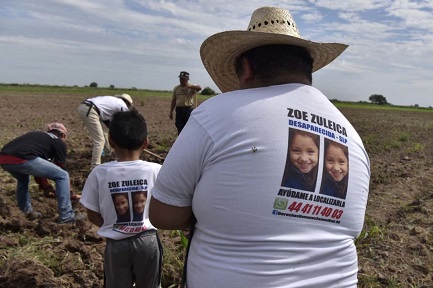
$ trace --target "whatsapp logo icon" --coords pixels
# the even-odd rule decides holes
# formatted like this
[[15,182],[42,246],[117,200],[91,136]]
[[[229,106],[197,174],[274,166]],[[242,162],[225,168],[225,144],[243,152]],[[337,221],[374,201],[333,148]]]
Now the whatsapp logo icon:
[[274,202],[274,204],[273,208],[276,209],[281,210],[285,210],[287,208],[288,204],[288,199],[282,198],[276,198]]

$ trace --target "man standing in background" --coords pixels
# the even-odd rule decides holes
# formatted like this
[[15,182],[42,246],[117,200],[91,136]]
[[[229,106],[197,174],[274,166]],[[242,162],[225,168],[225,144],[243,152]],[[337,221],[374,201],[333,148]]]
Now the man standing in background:
[[197,97],[196,93],[201,90],[200,86],[195,84],[191,84],[188,82],[189,78],[189,73],[185,71],[181,71],[179,77],[180,85],[177,85],[173,90],[171,105],[169,117],[172,121],[173,117],[173,111],[176,107],[176,114],[175,125],[178,131],[178,135],[180,133],[187,122],[193,109],[197,107]]

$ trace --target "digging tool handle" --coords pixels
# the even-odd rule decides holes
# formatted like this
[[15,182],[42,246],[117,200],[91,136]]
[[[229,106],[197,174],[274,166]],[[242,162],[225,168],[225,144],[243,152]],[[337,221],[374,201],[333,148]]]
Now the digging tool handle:
[[164,160],[164,158],[146,149],[143,149],[143,151],[149,154],[158,158],[159,159]]

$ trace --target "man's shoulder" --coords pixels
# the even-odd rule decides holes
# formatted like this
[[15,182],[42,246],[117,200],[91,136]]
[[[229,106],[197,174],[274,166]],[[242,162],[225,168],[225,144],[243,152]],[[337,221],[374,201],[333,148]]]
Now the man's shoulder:
[[21,136],[34,136],[43,137],[48,136],[48,133],[44,131],[30,131],[26,133]]
[[96,99],[104,99],[113,97],[115,98],[114,96],[110,95],[101,95],[93,97],[92,97],[87,100]]
[[28,135],[34,139],[44,139],[41,141],[48,141],[52,143],[54,143],[55,146],[58,146],[66,148],[66,143],[59,137],[53,133],[49,132],[35,131],[36,132]]
[[119,103],[124,101],[120,98],[114,96],[108,95],[106,96],[99,96],[89,99],[88,100],[92,102],[96,105],[101,104],[110,105],[108,104],[113,104],[119,102]]

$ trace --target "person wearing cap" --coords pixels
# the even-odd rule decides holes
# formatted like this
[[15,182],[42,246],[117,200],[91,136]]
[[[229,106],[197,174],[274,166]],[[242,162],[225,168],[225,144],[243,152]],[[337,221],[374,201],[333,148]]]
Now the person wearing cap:
[[112,154],[108,139],[108,127],[114,113],[131,109],[133,101],[129,94],[117,94],[113,96],[99,96],[87,99],[78,105],[78,113],[81,120],[82,120],[88,131],[92,140],[93,144],[91,163],[90,169],[93,169],[97,165],[101,164],[101,154],[108,156]]
[[200,91],[201,87],[196,84],[189,84],[189,73],[185,71],[180,71],[179,78],[180,84],[174,87],[172,95],[172,98],[169,117],[172,121],[173,117],[173,112],[176,108],[176,114],[175,125],[178,131],[178,135],[181,132],[188,120],[193,109],[197,107],[197,97],[196,93]]
[[42,213],[33,210],[29,190],[30,176],[45,178],[55,181],[59,218],[59,223],[67,223],[76,221],[77,219],[71,205],[69,174],[65,169],[66,159],[66,146],[65,142],[67,134],[67,129],[62,123],[51,123],[47,125],[47,132],[39,131],[35,131],[29,132],[16,138],[4,145],[0,152],[0,164],[4,170],[10,173],[13,177],[17,179],[17,186],[16,193],[18,206],[25,214],[31,220],[42,217]]
[[[296,24],[288,10],[276,7],[263,7],[253,11],[247,31],[229,31],[218,33],[206,39],[201,46],[200,53],[203,64],[213,80],[223,93],[204,102],[192,113],[188,122],[167,155],[154,186],[150,203],[150,222],[159,229],[186,229],[190,226],[190,246],[186,264],[186,286],[214,288],[227,287],[356,287],[358,266],[355,239],[362,231],[369,189],[370,171],[369,159],[360,137],[352,125],[324,94],[312,86],[312,73],[329,64],[346,49],[347,45],[339,43],[319,43],[301,38]],[[344,199],[320,194],[323,178],[322,174],[329,160],[323,150],[325,139],[345,145],[348,150],[347,191]],[[288,178],[296,176],[289,169],[295,157],[299,171],[308,170],[313,157],[319,168],[312,191],[306,191],[298,187],[292,187]],[[305,131],[319,138],[317,147],[309,136],[290,141],[291,130]]]

